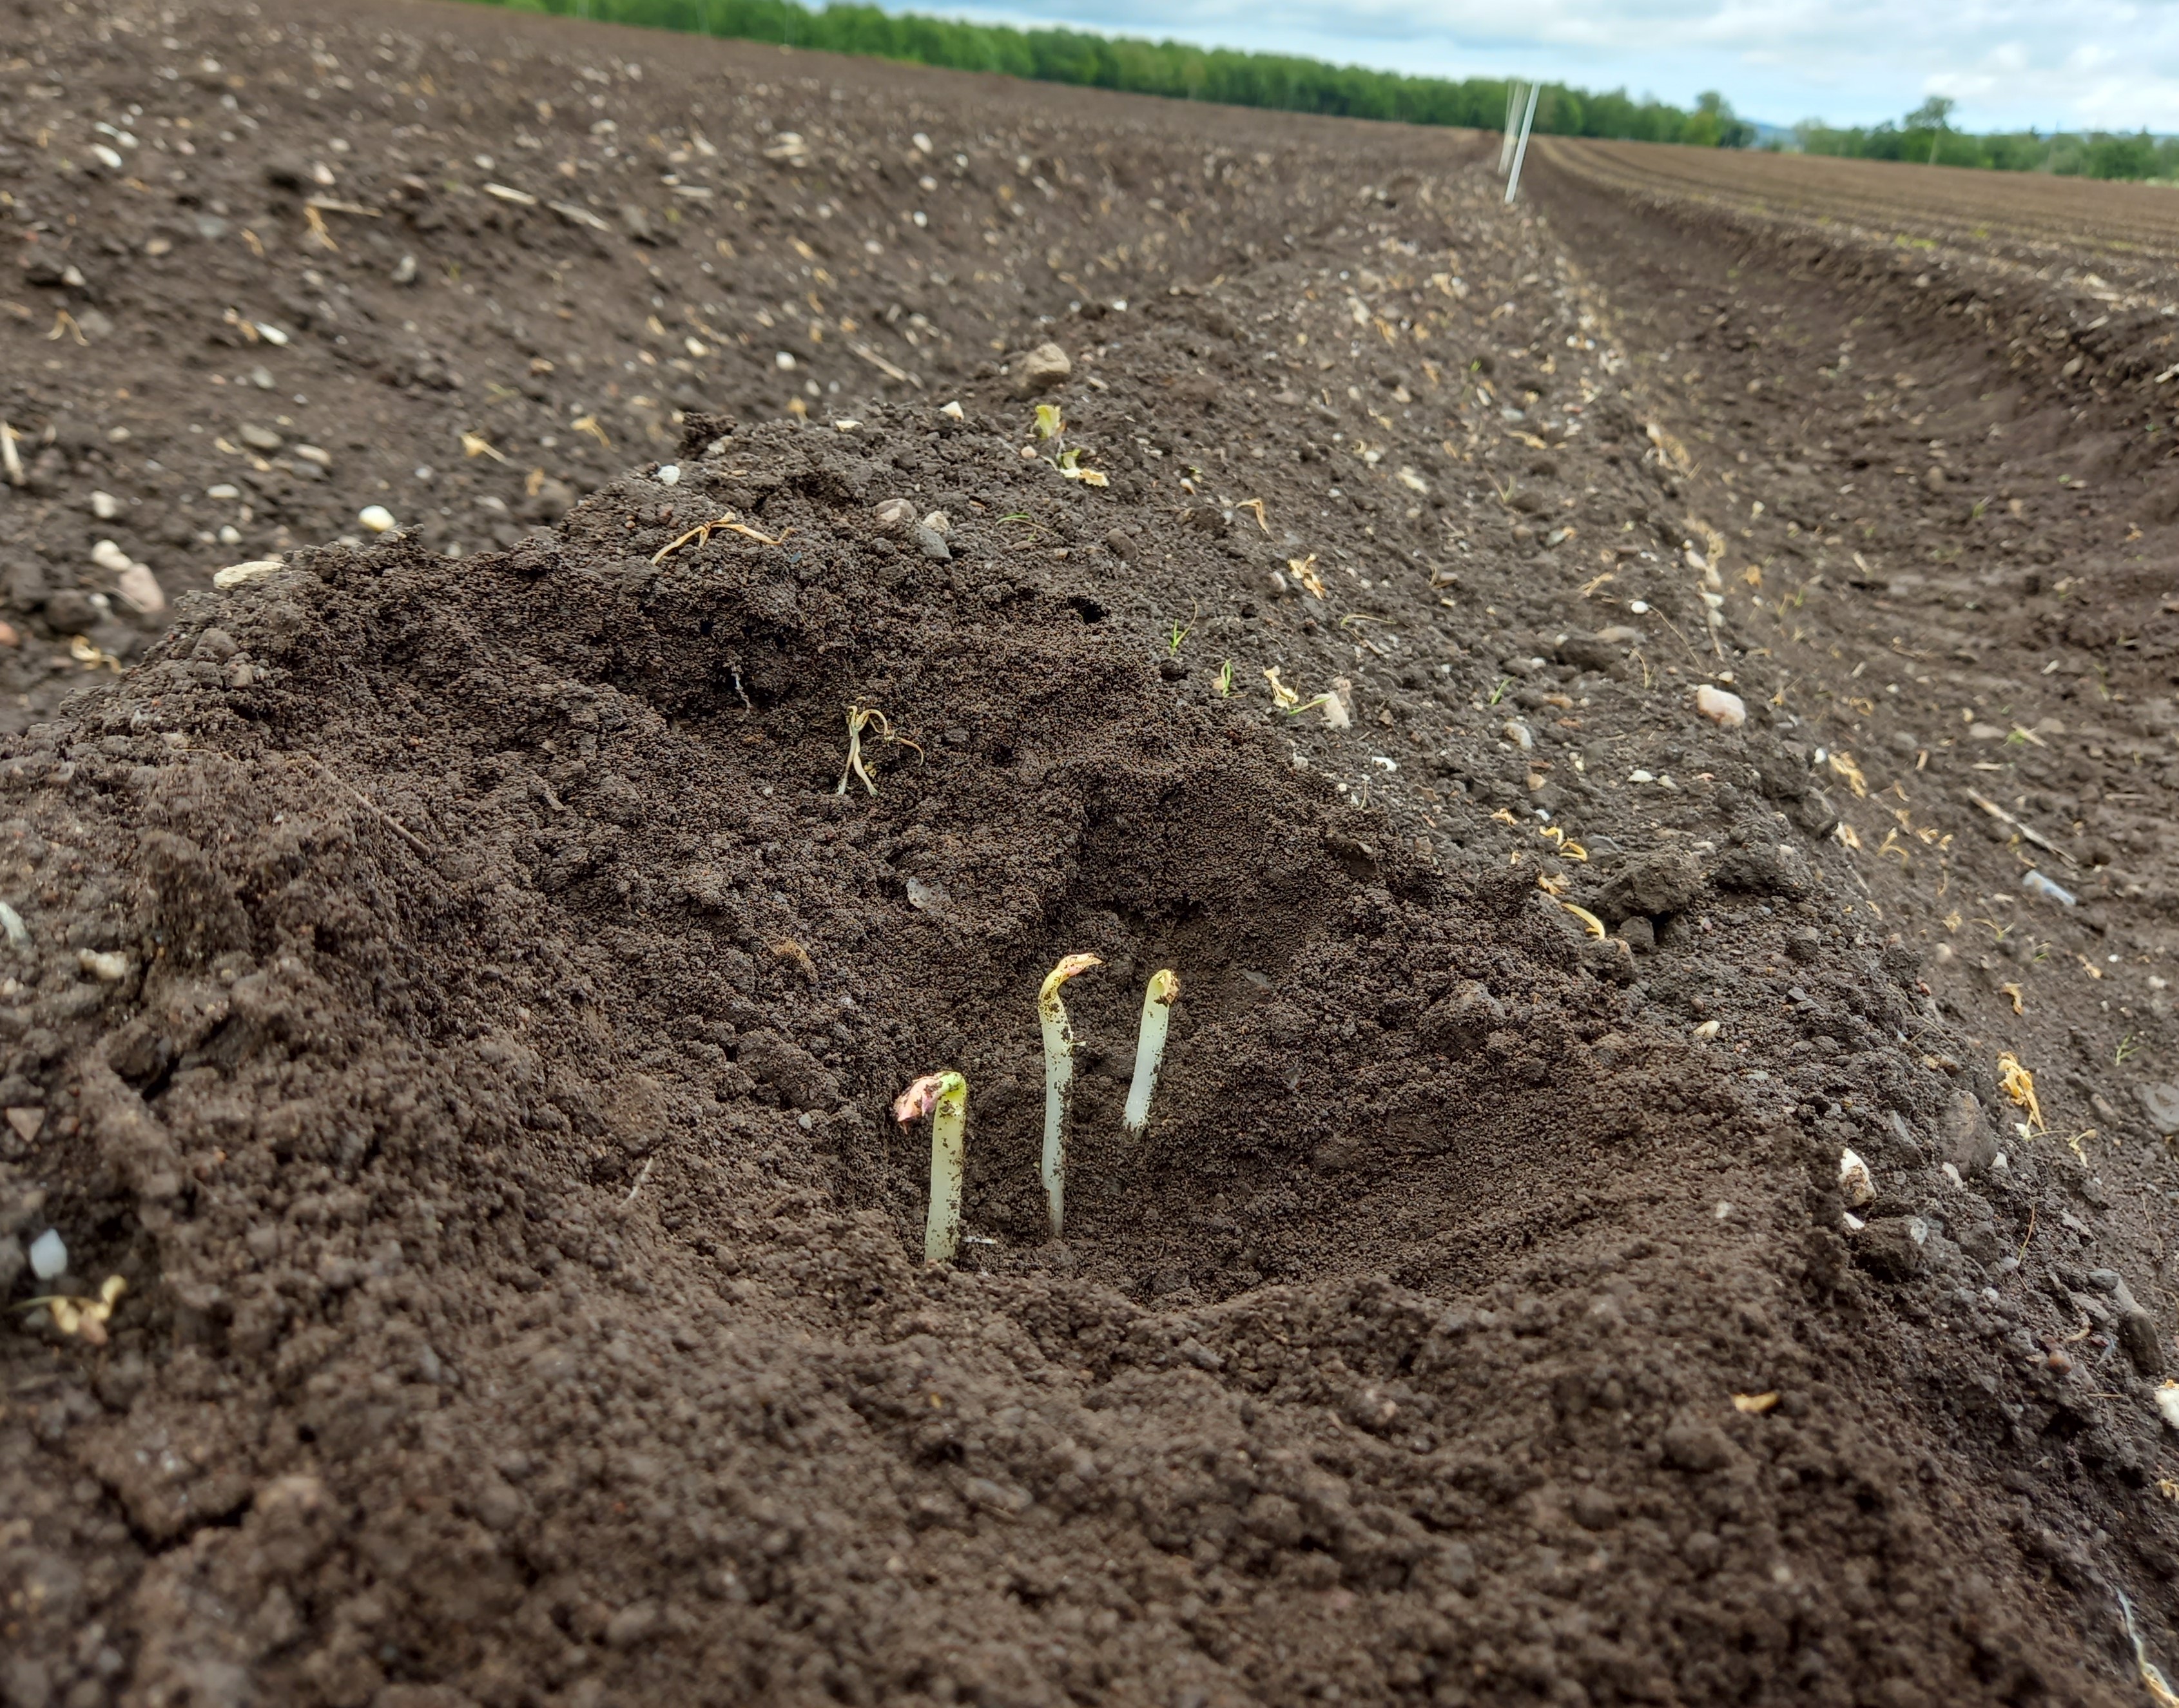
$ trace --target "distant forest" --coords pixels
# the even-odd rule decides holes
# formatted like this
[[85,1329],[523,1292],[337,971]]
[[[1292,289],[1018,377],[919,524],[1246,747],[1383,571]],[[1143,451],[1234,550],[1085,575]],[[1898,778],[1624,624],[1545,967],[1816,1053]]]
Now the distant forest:
[[[1027,30],[883,12],[875,6],[833,3],[818,11],[788,0],[484,0],[516,10],[572,16],[1143,94],[1326,115],[1497,130],[1505,121],[1509,86],[1504,80],[1419,77],[1331,64],[1311,59],[1100,36],[1058,28]],[[1547,85],[1540,96],[1534,129],[1543,133],[1721,146],[1748,146],[1757,135],[1716,93],[1705,93],[1691,111],[1618,92],[1595,93]]]
[[1814,154],[2111,179],[2171,179],[2179,177],[2179,138],[2155,138],[2148,134],[2039,132],[1974,134],[1952,129],[1949,122],[1954,102],[1934,96],[1896,124],[1886,121],[1869,128],[1834,128],[1816,120],[1803,121],[1793,132],[1803,151]]

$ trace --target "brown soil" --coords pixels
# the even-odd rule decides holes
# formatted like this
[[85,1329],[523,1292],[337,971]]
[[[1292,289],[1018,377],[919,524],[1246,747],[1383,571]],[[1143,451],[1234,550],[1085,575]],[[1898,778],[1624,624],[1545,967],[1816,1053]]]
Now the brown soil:
[[[2173,1652],[2179,1535],[2154,1390],[2170,1352],[2168,1115],[2170,651],[2142,373],[2009,365],[2002,321],[1857,248],[1541,164],[1532,209],[1502,210],[1489,140],[1165,105],[466,10],[367,3],[333,23],[286,5],[18,11],[0,166],[26,264],[0,398],[27,466],[0,504],[9,610],[4,889],[27,932],[0,985],[0,1267],[10,1304],[128,1282],[99,1345],[27,1307],[0,1343],[0,1687],[12,1704],[1481,1701],[2110,1702],[2142,1690],[2122,1604],[2154,1656]],[[967,1245],[950,1268],[919,1258],[928,1136],[887,1116],[908,1079],[945,1066],[971,1081]],[[1036,982],[1063,953],[1104,958],[1068,991],[1081,1051],[1067,1238],[1044,1234]],[[1185,986],[1150,1132],[1117,1134],[1143,980],[1171,965]],[[1040,458],[1024,366],[1050,340],[1073,360],[1056,400],[1095,488]],[[872,794],[839,790],[849,705],[884,710]],[[105,538],[153,570],[174,606],[129,617]],[[2047,1134],[2017,1134],[2001,1052],[2034,1068]],[[1696,716],[1699,683],[1744,698],[1744,728]],[[2070,912],[2020,891],[2025,859],[2079,895]],[[1349,716],[1273,710],[1264,672]],[[211,569],[277,551],[278,570],[221,592]],[[24,1254],[55,1227],[69,1272],[37,1282]],[[1867,1159],[1874,1201],[1841,1198],[1845,1147]]]

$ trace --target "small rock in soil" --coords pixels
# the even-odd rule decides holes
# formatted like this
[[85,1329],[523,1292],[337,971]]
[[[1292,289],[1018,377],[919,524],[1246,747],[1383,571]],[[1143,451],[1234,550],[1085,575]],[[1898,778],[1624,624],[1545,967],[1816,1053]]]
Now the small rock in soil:
[[1677,1470],[1700,1475],[1721,1470],[1731,1462],[1733,1447],[1722,1430],[1712,1424],[1682,1415],[1666,1427],[1660,1443],[1666,1463]]
[[1923,1272],[1926,1233],[1917,1216],[1893,1216],[1872,1218],[1855,1238],[1853,1250],[1856,1260],[1879,1279],[1894,1282],[1906,1282]]
[[1946,1109],[1940,1123],[1939,1148],[1943,1157],[1968,1176],[1989,1168],[1999,1153],[1997,1136],[1979,1100],[1971,1093],[1961,1091]]
[[63,1238],[57,1229],[47,1228],[31,1243],[27,1255],[32,1273],[40,1282],[50,1282],[63,1274],[68,1268],[69,1253]]
[[1854,1151],[1849,1148],[1841,1151],[1839,1164],[1839,1189],[1841,1200],[1851,1208],[1858,1209],[1872,1202],[1878,1195],[1867,1162]]
[[1700,715],[1725,728],[1738,728],[1747,722],[1746,703],[1737,695],[1705,684],[1698,688],[1695,697],[1696,708]]
[[1693,854],[1677,849],[1660,850],[1629,859],[1607,881],[1598,895],[1596,911],[1614,922],[1636,914],[1654,916],[1678,913],[1700,895],[1704,878]]
[[2159,1134],[2168,1138],[2179,1134],[2179,1086],[2165,1082],[2147,1082],[2136,1087],[2137,1097],[2151,1123]]
[[1064,384],[1073,371],[1072,360],[1057,343],[1046,343],[1028,354],[1022,360],[1016,378],[1016,390],[1025,397],[1049,391]]

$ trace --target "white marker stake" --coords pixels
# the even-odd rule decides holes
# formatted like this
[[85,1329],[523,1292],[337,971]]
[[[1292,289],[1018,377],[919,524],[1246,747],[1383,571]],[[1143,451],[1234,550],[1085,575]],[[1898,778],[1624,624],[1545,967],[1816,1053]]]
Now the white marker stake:
[[1529,88],[1528,98],[1504,200],[1507,205],[1511,205],[1516,198],[1521,170],[1535,111],[1540,86],[1532,83]]
[[1502,178],[1506,175],[1511,164],[1518,125],[1523,84],[1520,80],[1509,80],[1507,85],[1507,104],[1506,118],[1501,132],[1501,147],[1498,169]]

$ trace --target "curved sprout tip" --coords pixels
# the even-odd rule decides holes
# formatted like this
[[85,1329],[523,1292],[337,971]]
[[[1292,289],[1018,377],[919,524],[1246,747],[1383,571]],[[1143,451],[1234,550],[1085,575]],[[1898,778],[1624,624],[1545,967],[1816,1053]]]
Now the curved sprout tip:
[[923,1076],[911,1084],[893,1102],[893,1115],[896,1121],[904,1125],[931,1112],[944,1089],[947,1079],[959,1076],[943,1073]]
[[1084,972],[1103,964],[1100,958],[1093,953],[1082,953],[1066,956],[1052,969],[1040,986],[1039,998],[1040,1004],[1056,1000],[1061,987],[1067,981]]

